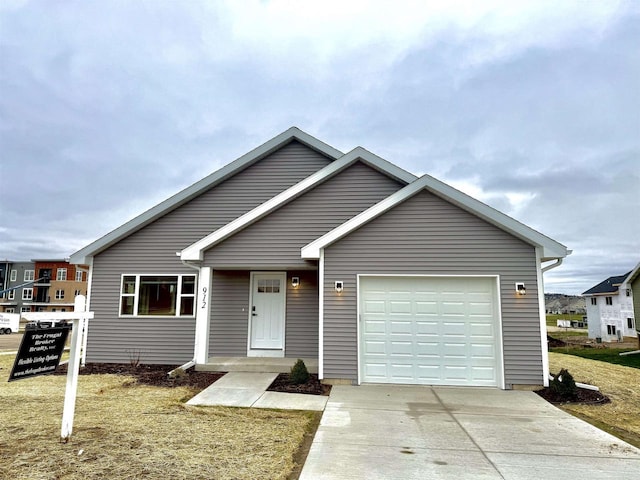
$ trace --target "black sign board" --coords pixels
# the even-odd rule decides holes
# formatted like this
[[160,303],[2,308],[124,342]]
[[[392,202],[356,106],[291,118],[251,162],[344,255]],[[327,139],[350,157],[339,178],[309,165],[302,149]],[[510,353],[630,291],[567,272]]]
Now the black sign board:
[[12,381],[51,373],[55,371],[59,364],[70,329],[71,325],[58,326],[45,328],[36,327],[26,329],[8,381]]

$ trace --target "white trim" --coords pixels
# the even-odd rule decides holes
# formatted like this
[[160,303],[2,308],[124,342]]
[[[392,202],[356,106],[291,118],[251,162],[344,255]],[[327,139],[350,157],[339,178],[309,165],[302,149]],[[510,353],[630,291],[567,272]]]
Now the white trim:
[[[121,277],[118,296],[119,303],[118,308],[118,318],[183,318],[187,319],[196,317],[198,284],[198,275],[193,273],[120,273]],[[124,277],[135,277],[135,281],[134,294],[128,294],[125,296],[133,296],[134,300],[133,312],[138,312],[139,302],[140,279],[147,276],[158,277],[176,277],[177,281],[176,300],[176,313],[173,315],[140,315],[136,313],[132,314],[122,314],[122,286]],[[194,312],[190,315],[180,315],[182,297],[191,297],[191,294],[182,295],[182,279],[185,277],[194,277],[195,282],[194,289]]]
[[502,229],[530,244],[537,247],[543,247],[544,260],[567,257],[571,252],[565,246],[557,242],[508,216],[430,176],[424,175],[410,184],[317,239],[301,248],[301,255],[302,259],[317,259],[319,255],[319,250],[333,243],[424,189]]
[[[252,271],[250,274],[250,291],[248,315],[247,348],[247,357],[284,357],[286,348],[286,316],[287,294],[287,272],[279,271]],[[255,284],[254,284],[256,275],[268,275],[275,278],[279,276],[282,281],[281,286],[283,300],[282,341],[282,349],[265,349],[251,348],[251,338],[253,311],[253,297]]]
[[473,278],[494,279],[494,298],[496,309],[495,316],[497,323],[495,343],[497,356],[496,360],[497,388],[506,389],[506,383],[504,361],[504,341],[501,308],[501,299],[500,276],[492,274],[467,275],[453,274],[449,275],[433,274],[383,274],[368,273],[364,274],[356,274],[357,293],[356,297],[357,305],[357,381],[359,386],[361,383],[361,372],[362,368],[361,361],[360,313],[360,296],[361,278],[379,278],[383,277],[398,278]]
[[357,147],[337,160],[318,171],[248,212],[187,247],[180,252],[180,256],[183,261],[203,261],[203,252],[208,249],[269,214],[280,207],[299,196],[358,161],[362,162],[397,179],[407,182],[413,182],[416,177],[367,151],[361,147]]
[[92,243],[71,255],[70,263],[77,264],[87,264],[89,258],[102,251],[129,235],[189,201],[214,186],[220,183],[290,142],[296,140],[331,159],[337,159],[344,154],[338,150],[295,127],[291,127],[280,134],[211,174],[129,221]]
[[319,323],[318,321],[319,328],[318,361],[318,377],[321,381],[324,377],[324,287],[324,272],[325,268],[324,261],[324,248],[320,252],[320,256],[318,265],[319,285]]
[[203,364],[207,363],[208,359],[209,346],[210,316],[212,293],[212,267],[200,267],[196,279],[194,305],[194,313],[196,317],[194,341],[194,356],[193,358],[196,363]]
[[540,336],[541,344],[540,346],[542,359],[543,381],[543,387],[549,387],[549,360],[547,338],[546,311],[545,304],[543,275],[541,265],[541,254],[540,249],[538,246],[535,250],[536,258],[536,275],[538,290],[538,305],[540,321]]

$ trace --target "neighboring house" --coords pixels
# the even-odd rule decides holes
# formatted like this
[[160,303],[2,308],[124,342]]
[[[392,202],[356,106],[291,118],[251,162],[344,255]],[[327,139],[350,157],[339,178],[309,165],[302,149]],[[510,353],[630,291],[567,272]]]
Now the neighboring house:
[[73,310],[75,295],[87,295],[87,278],[88,266],[71,264],[67,259],[35,259],[34,263],[37,282],[33,286],[33,298],[30,304],[32,311],[41,311],[61,312]]
[[632,272],[628,272],[624,274],[610,277],[598,284],[583,293],[586,300],[587,310],[588,332],[589,338],[600,339],[609,342],[618,340],[625,336],[635,336],[636,325],[634,316],[633,295],[630,287],[626,280]]
[[89,302],[95,316],[89,327],[87,354],[88,362],[128,362],[133,354],[145,363],[176,364],[194,362],[197,367],[230,359],[239,364],[256,358],[268,365],[270,357],[308,360],[325,382],[467,385],[507,388],[548,383],[548,366],[542,271],[557,266],[570,252],[563,245],[427,175],[418,178],[360,147],[345,154],[293,127],[75,253],[70,262],[90,265]]
[[[632,271],[628,276],[625,282],[631,290],[632,301],[633,305],[633,312],[640,312],[640,263],[639,263]],[[637,318],[635,320],[635,327],[636,333],[640,343],[640,325]]]
[[0,311],[6,313],[18,313],[31,311],[31,303],[33,296],[33,285],[27,283],[34,280],[35,267],[33,262],[23,262],[6,260],[0,263],[0,291],[6,291],[0,295]]

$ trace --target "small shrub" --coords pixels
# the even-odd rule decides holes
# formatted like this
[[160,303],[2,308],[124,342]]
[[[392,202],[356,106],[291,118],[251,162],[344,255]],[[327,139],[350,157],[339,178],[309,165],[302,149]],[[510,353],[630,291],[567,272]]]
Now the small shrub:
[[551,390],[562,398],[571,399],[576,398],[578,391],[574,378],[566,369],[561,369],[559,373],[554,378],[551,382],[549,386]]
[[298,359],[297,361],[291,369],[290,374],[290,382],[293,384],[301,384],[306,383],[309,379],[309,373],[306,366],[302,360]]

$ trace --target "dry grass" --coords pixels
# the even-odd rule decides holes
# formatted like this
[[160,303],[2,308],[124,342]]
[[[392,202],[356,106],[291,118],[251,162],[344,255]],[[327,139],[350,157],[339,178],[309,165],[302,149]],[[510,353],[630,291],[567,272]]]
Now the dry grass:
[[[164,388],[137,385],[132,378],[113,375],[80,376],[74,430],[71,442],[65,445],[59,441],[63,399],[66,376],[46,376],[0,385],[0,479],[136,479],[140,478],[177,479],[222,479],[287,478],[293,467],[293,459],[313,414],[249,409],[186,406],[183,402],[195,393],[186,387]],[[14,357],[0,357],[0,374],[3,383],[8,376]]]
[[598,386],[602,392],[611,399],[611,403],[603,405],[568,405],[561,407],[567,411],[577,415],[618,436],[640,448],[640,369],[628,367],[556,353],[550,353],[550,371],[556,373],[562,368],[566,368],[574,377],[576,381]]

